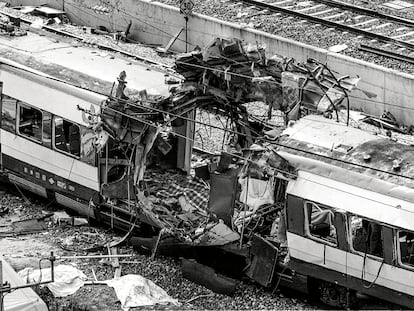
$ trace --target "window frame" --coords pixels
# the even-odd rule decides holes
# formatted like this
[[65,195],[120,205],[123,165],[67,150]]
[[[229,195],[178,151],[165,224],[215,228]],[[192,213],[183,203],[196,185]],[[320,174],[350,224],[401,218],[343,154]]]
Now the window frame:
[[[43,145],[43,110],[40,109],[29,104],[28,103],[17,100],[16,111],[16,133],[21,136],[32,141],[41,145]],[[20,124],[21,110],[22,106],[24,108],[33,109],[39,111],[40,111],[42,117],[41,118],[41,129],[40,131],[41,135],[40,139],[35,138],[35,136],[30,136],[21,132],[20,129]]]
[[335,213],[335,209],[329,206],[312,201],[308,200],[304,200],[303,202],[304,218],[304,230],[305,236],[315,241],[337,248],[339,248],[338,235],[336,226],[335,221],[333,221],[332,226],[334,226],[335,230],[336,241],[335,243],[316,236],[311,234],[310,229],[310,222],[308,214],[308,209],[307,205],[312,204],[323,207],[332,212],[333,213]]
[[[378,261],[384,261],[385,259],[384,244],[383,234],[383,230],[384,224],[381,223],[377,221],[375,221],[360,215],[351,213],[347,213],[347,225],[349,226],[348,235],[349,233],[348,239],[349,237],[349,252],[360,255],[364,257],[365,256],[369,258],[374,259]],[[354,248],[353,237],[351,221],[353,215],[354,216],[361,218],[362,220],[366,220],[377,224],[380,225],[381,233],[382,252],[383,256],[382,257],[368,253],[368,252],[365,253]]]
[[[19,100],[10,96],[6,94],[1,94],[1,119],[2,117],[1,124],[1,129],[11,133],[16,134],[17,132],[17,116],[18,112],[17,112]],[[5,110],[6,105],[5,104],[6,101],[14,101],[14,116],[13,114],[14,121],[13,125],[9,128],[5,126],[6,121],[5,123],[6,118],[3,117]]]
[[[394,235],[396,242],[396,257],[398,265],[404,268],[414,271],[414,262],[412,265],[408,264],[402,262],[401,253],[400,243],[399,238],[399,234],[401,231],[410,232],[409,230],[399,228],[395,228],[394,231]],[[412,232],[413,233],[414,235],[414,232]]]
[[[81,161],[81,155],[82,151],[81,150],[82,146],[81,139],[81,125],[63,117],[56,115],[52,115],[52,149],[58,152],[76,159]],[[56,131],[56,125],[55,121],[58,117],[64,121],[68,122],[77,126],[79,130],[79,155],[76,155],[67,151],[62,150],[56,147],[55,142],[56,144],[56,135],[55,137]]]

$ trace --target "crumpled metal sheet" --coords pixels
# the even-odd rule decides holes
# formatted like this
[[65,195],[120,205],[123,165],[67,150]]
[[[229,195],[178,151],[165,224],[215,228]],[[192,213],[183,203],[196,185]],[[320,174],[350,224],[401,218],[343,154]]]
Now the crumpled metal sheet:
[[358,84],[359,78],[343,77],[335,76],[327,66],[314,59],[309,59],[304,63],[297,63],[294,59],[276,55],[267,59],[262,46],[258,45],[246,44],[237,38],[229,39],[216,38],[203,49],[180,55],[176,61],[176,71],[185,78],[184,86],[187,82],[199,84],[198,92],[205,94],[215,94],[217,100],[226,103],[245,103],[255,101],[262,101],[275,109],[279,109],[285,112],[289,119],[295,120],[300,117],[300,107],[303,106],[309,109],[323,113],[327,111],[335,110],[337,105],[341,104],[346,95]]

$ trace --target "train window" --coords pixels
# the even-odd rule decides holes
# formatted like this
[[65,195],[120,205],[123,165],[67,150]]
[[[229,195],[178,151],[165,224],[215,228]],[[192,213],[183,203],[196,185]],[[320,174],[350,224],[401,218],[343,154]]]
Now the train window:
[[337,240],[336,229],[334,225],[334,214],[331,208],[326,207],[312,202],[306,202],[305,207],[307,218],[307,226],[306,230],[308,234],[312,237],[323,240],[330,243],[337,245]]
[[19,133],[27,137],[40,141],[42,141],[42,112],[38,109],[24,105],[19,103],[19,122],[18,127]]
[[379,257],[384,257],[383,250],[382,228],[380,224],[373,221],[368,220],[358,216],[353,215],[349,218],[352,238],[352,247],[355,251],[359,251],[361,252]]
[[52,135],[52,117],[51,113],[47,112],[43,112],[43,138],[42,136],[43,145],[48,147],[50,148],[51,147]]
[[398,231],[398,239],[399,257],[400,263],[414,267],[414,232],[404,231],[400,230],[402,231]]
[[85,127],[81,127],[81,150],[80,159],[81,161],[90,165],[96,166],[96,162],[97,158],[96,155],[94,142],[95,140],[95,132],[91,129]]
[[60,117],[54,117],[54,144],[55,148],[64,152],[74,155],[78,157],[80,156],[80,129],[78,125],[64,119]]
[[3,94],[2,97],[2,102],[1,123],[1,128],[8,131],[15,132],[16,128],[16,112],[17,100],[8,96]]

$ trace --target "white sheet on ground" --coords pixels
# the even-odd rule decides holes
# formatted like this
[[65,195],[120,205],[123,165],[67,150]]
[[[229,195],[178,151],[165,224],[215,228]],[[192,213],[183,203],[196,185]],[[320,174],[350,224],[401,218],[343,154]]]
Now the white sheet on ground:
[[179,306],[178,300],[171,298],[165,291],[150,280],[149,280],[139,275],[128,274],[130,275],[125,275],[118,278],[106,281],[107,285],[113,287],[124,311],[128,311],[130,307],[148,306],[156,304],[166,304],[170,303]]
[[[84,282],[87,278],[85,274],[81,271],[75,267],[70,265],[59,265],[54,268],[54,282],[46,285],[55,297],[64,297],[75,293],[78,289],[84,285]],[[29,267],[22,270],[18,273],[22,279],[29,283],[39,282],[40,279],[42,282],[46,281],[51,280],[51,268],[44,268],[40,271],[39,269],[34,269]]]

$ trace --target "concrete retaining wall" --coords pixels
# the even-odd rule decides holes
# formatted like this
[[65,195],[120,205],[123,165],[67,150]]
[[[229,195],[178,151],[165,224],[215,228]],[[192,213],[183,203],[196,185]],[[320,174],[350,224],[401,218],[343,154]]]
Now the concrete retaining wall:
[[[369,63],[300,43],[284,38],[259,31],[198,14],[189,17],[187,38],[189,51],[198,45],[202,47],[215,37],[222,37],[229,38],[236,37],[249,42],[258,42],[266,45],[268,55],[279,54],[294,58],[299,61],[304,61],[309,57],[313,57],[327,64],[331,69],[344,75],[354,76],[358,75],[362,78],[359,85],[360,89],[376,94],[375,97],[368,97],[365,92],[358,91],[352,92],[351,105],[356,108],[362,108],[366,113],[379,115],[385,110],[389,111],[401,122],[408,125],[414,124],[414,76],[397,72]],[[47,3],[51,6],[60,9],[64,8],[68,16],[73,22],[94,27],[104,26],[111,30],[124,31],[131,20],[132,22],[132,38],[145,43],[165,46],[173,35],[183,27],[185,27],[185,21],[177,8],[146,0],[8,0],[13,5],[24,4]],[[171,48],[176,51],[185,51],[186,47],[185,41],[186,37],[185,30]],[[101,8],[105,8],[109,12],[105,13]]]

